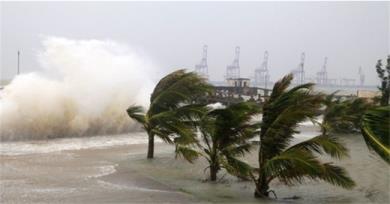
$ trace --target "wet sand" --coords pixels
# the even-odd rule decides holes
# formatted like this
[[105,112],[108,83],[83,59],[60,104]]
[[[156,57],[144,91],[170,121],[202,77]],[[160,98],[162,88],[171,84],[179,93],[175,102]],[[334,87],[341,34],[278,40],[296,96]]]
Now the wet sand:
[[[357,135],[342,135],[343,139],[351,150],[351,158],[338,162],[348,170],[358,185],[352,190],[346,190],[321,182],[309,181],[302,185],[288,187],[274,181],[271,186],[278,196],[278,200],[258,200],[253,198],[254,185],[250,182],[241,181],[222,172],[218,176],[222,179],[217,183],[204,182],[208,175],[203,170],[207,166],[204,160],[200,160],[194,164],[188,163],[179,158],[175,160],[172,146],[160,143],[156,144],[156,158],[152,160],[146,160],[146,144],[129,144],[109,146],[101,148],[94,148],[13,155],[1,154],[1,177],[0,181],[1,203],[162,203],[188,203],[192,202],[201,203],[214,202],[235,203],[332,203],[389,203],[390,199],[389,166],[373,154],[369,154],[362,138]],[[256,158],[255,148],[253,154],[245,158],[248,162],[255,164]],[[300,196],[298,200],[285,199],[285,197]]]

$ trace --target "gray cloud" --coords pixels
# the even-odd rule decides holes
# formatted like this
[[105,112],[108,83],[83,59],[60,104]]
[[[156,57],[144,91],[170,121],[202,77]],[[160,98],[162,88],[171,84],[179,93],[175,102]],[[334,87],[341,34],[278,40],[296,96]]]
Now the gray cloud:
[[235,45],[241,46],[241,58],[242,76],[253,76],[254,68],[260,65],[264,50],[270,51],[269,64],[271,80],[275,80],[295,68],[299,62],[300,52],[306,51],[306,71],[309,76],[313,76],[321,67],[325,56],[329,57],[328,66],[330,78],[357,78],[358,67],[362,66],[366,75],[366,84],[377,84],[374,68],[377,59],[384,58],[389,53],[390,41],[389,2],[304,2],[300,3],[256,2],[245,3],[199,2],[195,3],[187,2],[154,3],[150,2],[120,2],[116,3],[94,2],[85,3],[75,2],[64,3],[58,2],[46,3],[0,2],[1,38],[1,78],[12,78],[16,69],[16,53],[19,48],[22,52],[22,71],[28,72],[40,69],[36,56],[37,52],[41,47],[41,38],[46,35],[80,39],[109,39],[124,43],[147,55],[166,72],[179,68],[192,68],[200,59],[203,43],[209,46],[209,70],[212,80],[222,80],[226,67],[233,59]]

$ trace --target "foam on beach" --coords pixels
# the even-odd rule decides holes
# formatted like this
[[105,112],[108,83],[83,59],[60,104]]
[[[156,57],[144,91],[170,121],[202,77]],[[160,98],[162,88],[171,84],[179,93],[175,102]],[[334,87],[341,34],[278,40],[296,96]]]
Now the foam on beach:
[[[148,138],[145,132],[133,132],[130,134],[115,135],[97,136],[92,137],[70,138],[60,138],[48,140],[32,141],[26,141],[4,142],[0,143],[0,155],[20,155],[37,154],[57,152],[66,151],[78,150],[93,149],[102,149],[115,147],[122,146],[134,145],[139,144],[147,144]],[[162,142],[158,137],[155,142],[159,143]]]

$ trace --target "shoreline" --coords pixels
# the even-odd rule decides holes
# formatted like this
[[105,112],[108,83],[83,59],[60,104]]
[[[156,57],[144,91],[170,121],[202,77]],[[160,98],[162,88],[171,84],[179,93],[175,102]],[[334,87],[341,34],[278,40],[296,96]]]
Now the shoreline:
[[[362,138],[355,135],[341,135],[351,150],[351,158],[341,161],[334,161],[347,169],[347,170],[357,183],[357,187],[350,191],[335,187],[322,182],[306,182],[302,185],[289,187],[274,181],[271,186],[278,196],[278,200],[258,200],[253,197],[254,184],[250,182],[241,181],[234,177],[227,175],[222,171],[218,175],[219,183],[204,182],[208,174],[203,171],[207,164],[202,160],[198,160],[193,165],[180,158],[174,159],[174,146],[157,142],[155,152],[155,159],[151,160],[146,159],[146,152],[147,144],[126,144],[95,148],[57,151],[43,153],[12,155],[0,155],[1,165],[1,177],[0,181],[1,191],[0,200],[4,203],[22,203],[26,202],[53,203],[147,203],[203,203],[207,202],[216,203],[220,202],[235,203],[262,203],[273,202],[322,203],[326,202],[337,203],[387,203],[390,199],[389,193],[390,181],[388,175],[389,167],[373,154],[369,154]],[[244,159],[256,166],[256,148]],[[297,200],[283,199],[295,196],[301,197]]]

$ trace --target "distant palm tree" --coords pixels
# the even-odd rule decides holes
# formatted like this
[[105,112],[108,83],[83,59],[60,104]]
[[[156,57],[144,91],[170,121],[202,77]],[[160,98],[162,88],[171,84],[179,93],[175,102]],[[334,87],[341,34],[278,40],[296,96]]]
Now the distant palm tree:
[[325,97],[324,98],[323,103],[325,107],[323,111],[323,118],[321,124],[321,130],[323,134],[327,134],[327,132],[331,132],[335,130],[341,124],[339,123],[344,123],[347,119],[348,116],[345,113],[345,104],[342,103],[340,99],[335,97],[338,91],[337,91],[330,94]]
[[317,136],[309,140],[290,146],[293,136],[297,131],[298,124],[306,120],[313,120],[318,116],[323,99],[323,95],[312,91],[313,84],[310,83],[297,86],[287,90],[293,78],[291,74],[286,76],[275,84],[271,95],[268,101],[266,101],[263,107],[263,116],[261,126],[259,155],[258,159],[259,167],[250,175],[256,184],[255,197],[268,197],[270,192],[269,185],[271,181],[277,178],[282,182],[288,185],[302,182],[304,178],[316,180],[320,179],[345,188],[352,188],[355,184],[344,169],[331,163],[322,163],[316,156],[316,154],[328,154],[332,157],[340,158],[348,156],[347,149],[334,137],[327,135],[323,135]]
[[226,169],[231,174],[239,177],[247,175],[251,168],[249,165],[244,162],[240,161],[238,157],[242,156],[250,150],[252,144],[249,140],[254,137],[259,133],[259,123],[253,122],[253,116],[259,114],[261,109],[257,104],[249,102],[242,102],[237,104],[231,105],[226,108],[211,110],[202,117],[199,127],[200,136],[201,140],[191,145],[178,145],[176,154],[181,155],[191,163],[200,156],[205,158],[209,164],[208,168],[210,169],[210,181],[216,181],[218,171],[222,168]]
[[345,133],[356,132],[360,130],[360,122],[364,112],[372,106],[372,104],[368,103],[365,99],[361,98],[344,99],[344,100],[335,97],[337,92],[327,95],[324,99],[323,103],[325,107],[322,112],[323,118],[321,125],[322,130],[323,134],[331,133]]
[[380,104],[381,106],[385,106],[389,105],[390,99],[390,55],[388,55],[387,58],[387,65],[384,67],[381,60],[378,60],[377,64],[376,65],[376,71],[381,81],[381,85],[382,86],[378,87],[381,92]]
[[177,70],[162,78],[156,86],[151,96],[149,108],[145,114],[142,106],[131,106],[126,110],[129,116],[141,124],[147,133],[149,138],[147,158],[153,158],[154,154],[154,135],[160,138],[165,142],[173,144],[175,140],[182,143],[191,143],[195,138],[195,133],[192,131],[193,119],[204,113],[204,105],[194,104],[195,100],[208,94],[212,88],[206,81],[194,72],[187,72],[184,70]]
[[347,100],[346,102],[348,107],[346,111],[346,114],[351,116],[349,122],[350,122],[353,129],[358,130],[360,129],[360,126],[362,118],[365,112],[369,109],[373,107],[373,103],[368,102],[366,99],[362,98],[354,98],[356,99]]
[[377,107],[370,110],[365,113],[363,117],[361,125],[362,133],[367,144],[370,149],[372,149],[380,155],[386,162],[390,163],[390,106],[386,106],[382,107]]

